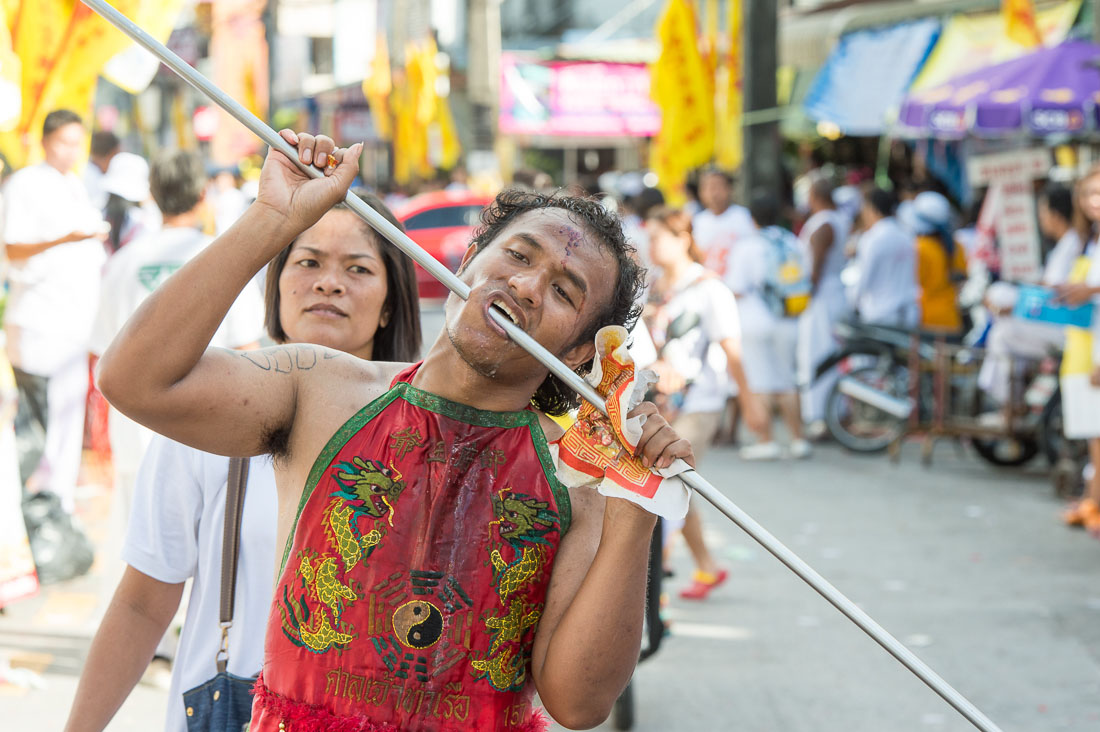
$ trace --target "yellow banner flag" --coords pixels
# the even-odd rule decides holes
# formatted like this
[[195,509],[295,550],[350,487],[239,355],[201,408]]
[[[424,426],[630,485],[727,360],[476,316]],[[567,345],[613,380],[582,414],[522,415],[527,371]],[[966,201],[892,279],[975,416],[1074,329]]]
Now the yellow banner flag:
[[390,101],[394,116],[394,179],[400,183],[407,183],[415,177],[426,178],[432,173],[428,157],[428,144],[427,125],[419,122],[423,84],[423,73],[420,50],[412,44],[406,47],[404,69],[395,76],[393,93]]
[[379,33],[376,40],[375,51],[368,75],[364,80],[362,86],[364,95],[368,101],[373,122],[380,138],[384,140],[392,140],[393,130],[389,98],[393,89],[387,41],[384,34]]
[[656,26],[656,34],[661,46],[660,56],[650,68],[651,96],[662,112],[662,124],[651,150],[651,166],[658,175],[660,188],[672,205],[681,205],[685,199],[683,187],[688,170],[709,162],[714,150],[715,127],[713,77],[699,48],[696,20],[692,5],[686,0],[669,0]]
[[729,0],[729,46],[723,67],[719,69],[717,84],[717,100],[715,157],[718,167],[731,171],[739,167],[743,158],[742,98],[742,0]]
[[459,161],[461,153],[461,146],[452,114],[446,97],[439,97],[436,106],[436,118],[434,126],[438,131],[439,139],[439,154],[438,167],[447,170],[454,168]]
[[1010,39],[1021,46],[1034,47],[1042,44],[1042,38],[1038,27],[1034,5],[1032,0],[1002,0],[1002,15],[1004,19],[1005,34]]
[[[394,71],[388,99],[371,99],[371,108],[386,109],[385,123],[392,121],[392,135],[394,162],[394,180],[399,183],[406,183],[415,178],[426,179],[431,177],[437,169],[451,169],[458,163],[462,151],[443,84],[439,83],[442,70],[437,64],[438,49],[433,39],[406,46],[404,68]],[[369,79],[364,81],[364,92],[373,95],[381,92],[381,85],[376,86]]]
[[[67,108],[87,117],[91,112],[96,80],[108,60],[128,45],[129,39],[77,0],[24,0],[16,7],[8,1],[3,8],[9,20],[13,49],[22,66],[22,108],[19,121],[11,131],[0,134],[0,147],[15,167],[20,167],[40,156],[41,152],[37,143],[45,116],[54,109]],[[123,14],[134,16],[141,0],[115,0],[114,5]]]

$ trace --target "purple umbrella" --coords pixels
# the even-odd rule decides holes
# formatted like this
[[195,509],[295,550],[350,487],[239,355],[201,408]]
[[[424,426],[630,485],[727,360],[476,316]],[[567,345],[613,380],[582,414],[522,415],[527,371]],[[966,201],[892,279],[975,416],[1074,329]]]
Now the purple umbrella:
[[1100,101],[1100,46],[1086,41],[1067,41],[1055,47],[1045,48],[1015,59],[967,73],[936,86],[909,94],[900,109],[898,124],[902,132],[917,136],[925,135],[941,138],[960,138],[970,134],[986,137],[993,137],[1024,133],[1040,136],[1074,134],[1098,128],[1097,106]]

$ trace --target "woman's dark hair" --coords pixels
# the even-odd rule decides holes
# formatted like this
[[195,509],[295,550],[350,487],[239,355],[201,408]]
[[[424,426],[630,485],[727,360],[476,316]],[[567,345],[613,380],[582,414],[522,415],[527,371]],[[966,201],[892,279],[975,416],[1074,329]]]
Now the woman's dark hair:
[[1041,192],[1040,197],[1050,211],[1057,214],[1067,223],[1073,223],[1074,209],[1073,193],[1069,188],[1059,183],[1048,183]]
[[[385,267],[387,292],[382,312],[389,312],[388,324],[379,327],[375,335],[372,360],[410,362],[419,359],[422,338],[416,277],[412,261],[391,243],[376,232],[367,223],[361,222],[362,232],[375,243]],[[270,337],[278,343],[286,343],[289,339],[282,326],[279,314],[280,307],[279,280],[295,243],[292,242],[271,260],[267,269],[265,291],[265,325]],[[354,194],[403,232],[405,228],[381,200],[365,190],[355,189]],[[334,206],[332,210],[351,210],[346,204],[341,202]]]
[[108,244],[112,252],[117,252],[122,244],[122,236],[129,220],[131,211],[138,208],[140,204],[132,202],[114,193],[109,193],[104,210],[104,217],[111,227],[108,236]]
[[865,203],[873,209],[880,215],[884,217],[892,216],[895,212],[897,208],[897,200],[894,194],[882,188],[874,187],[865,194],[864,199]]
[[705,255],[694,238],[691,216],[681,209],[670,208],[662,206],[658,206],[650,209],[645,219],[647,226],[652,222],[658,224],[677,236],[687,236],[689,240],[688,254],[693,261],[700,264],[704,262]]
[[[621,325],[629,329],[634,324],[641,310],[638,299],[644,285],[645,271],[634,259],[636,251],[628,242],[623,232],[620,219],[594,198],[569,196],[556,193],[547,195],[506,188],[482,211],[481,222],[471,243],[475,246],[474,257],[491,244],[504,229],[521,215],[531,211],[545,209],[560,209],[568,212],[573,220],[594,235],[617,263],[617,272],[610,300],[604,311],[596,315],[574,345],[592,341],[600,328],[607,325]],[[579,396],[550,373],[532,397],[531,403],[537,409],[554,417],[564,414],[579,403]],[[577,367],[576,372],[582,375],[590,372],[590,362]]]

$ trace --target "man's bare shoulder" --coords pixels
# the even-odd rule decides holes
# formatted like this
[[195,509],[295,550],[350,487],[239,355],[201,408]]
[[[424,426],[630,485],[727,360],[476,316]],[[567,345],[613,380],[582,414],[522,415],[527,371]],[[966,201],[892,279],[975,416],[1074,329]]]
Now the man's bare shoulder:
[[334,432],[360,409],[384,394],[395,378],[409,364],[368,361],[335,349],[306,344],[295,344],[261,351],[248,352],[248,357],[263,367],[298,370],[298,390],[293,424],[288,425],[281,441],[273,440],[270,445],[272,453],[280,456],[295,455],[305,456],[309,464]]

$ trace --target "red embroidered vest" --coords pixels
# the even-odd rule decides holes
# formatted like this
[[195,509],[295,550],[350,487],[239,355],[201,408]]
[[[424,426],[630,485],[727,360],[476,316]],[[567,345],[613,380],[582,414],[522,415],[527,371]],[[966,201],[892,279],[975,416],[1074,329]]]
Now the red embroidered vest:
[[399,375],[391,389],[351,418],[331,439],[313,466],[284,555],[267,630],[264,669],[256,691],[251,730],[288,732],[394,730],[543,730],[544,714],[533,708],[529,661],[556,550],[570,520],[568,493],[556,480],[553,463],[535,411],[489,412],[454,403],[410,386],[418,364]]

